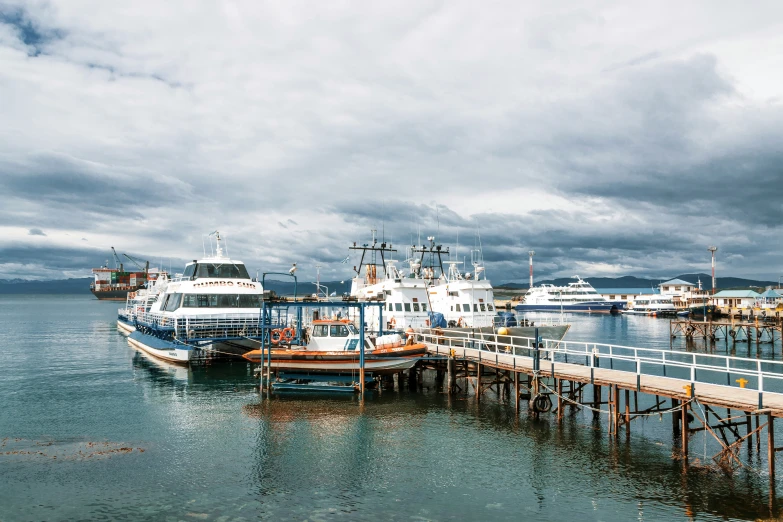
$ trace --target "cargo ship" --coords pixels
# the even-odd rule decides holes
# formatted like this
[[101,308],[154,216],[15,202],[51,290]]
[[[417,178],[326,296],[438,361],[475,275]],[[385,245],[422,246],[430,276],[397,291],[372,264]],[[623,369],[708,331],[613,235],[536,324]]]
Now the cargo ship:
[[133,292],[145,286],[148,281],[154,281],[162,273],[157,269],[150,269],[148,260],[143,267],[133,258],[126,254],[122,254],[140,267],[140,271],[125,271],[123,265],[112,246],[112,250],[116,264],[115,268],[108,268],[108,261],[106,266],[92,269],[94,280],[90,285],[90,290],[98,299],[103,300],[125,301],[129,292]]

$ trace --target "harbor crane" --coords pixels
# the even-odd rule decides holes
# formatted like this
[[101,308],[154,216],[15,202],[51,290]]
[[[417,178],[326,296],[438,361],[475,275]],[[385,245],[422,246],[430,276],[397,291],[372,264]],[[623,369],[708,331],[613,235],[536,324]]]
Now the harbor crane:
[[[148,274],[149,270],[149,261],[140,260],[128,255],[123,253],[123,256],[127,258],[136,265],[139,269],[144,271],[145,274]],[[141,265],[141,263],[144,263],[144,266]]]
[[114,257],[115,263],[115,267],[120,269],[118,270],[123,273],[123,264],[120,259],[116,252],[115,248],[112,245],[111,249]]

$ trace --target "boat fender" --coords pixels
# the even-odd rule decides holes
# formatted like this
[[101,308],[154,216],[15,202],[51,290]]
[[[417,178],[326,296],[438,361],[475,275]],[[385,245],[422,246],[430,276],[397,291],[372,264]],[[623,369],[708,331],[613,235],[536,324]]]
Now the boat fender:
[[458,321],[457,322],[457,326],[459,327],[463,327],[464,325],[464,321],[463,317],[459,317]]
[[280,341],[282,337],[282,333],[280,329],[273,329],[270,335],[270,339],[271,343],[275,345],[279,344]]
[[391,317],[389,321],[389,324],[390,328],[395,328],[396,326],[396,319],[393,317]]
[[194,338],[195,336],[195,331],[191,329],[191,330],[188,331],[188,338]]
[[288,342],[289,343],[294,339],[295,333],[293,328],[288,327],[284,329],[283,329],[281,333],[281,337],[284,342]]
[[732,329],[729,333],[729,334],[732,338],[736,336],[736,332],[733,330]]

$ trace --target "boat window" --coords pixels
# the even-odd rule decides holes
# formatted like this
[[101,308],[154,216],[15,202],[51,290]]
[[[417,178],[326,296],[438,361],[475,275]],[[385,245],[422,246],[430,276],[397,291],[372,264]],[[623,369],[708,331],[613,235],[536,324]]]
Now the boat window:
[[404,310],[407,312],[411,312],[411,304],[409,303],[404,303]]
[[195,273],[197,264],[191,264],[187,266],[186,266],[185,270],[183,274],[183,277],[187,278],[191,278]]
[[392,303],[388,303],[388,311],[393,311],[393,305]]
[[487,304],[487,307],[489,311],[494,311],[494,306],[491,304]]
[[260,308],[261,305],[260,300],[260,296],[256,294],[240,294],[239,297],[238,304],[239,308]]
[[179,308],[182,296],[182,293],[175,293],[169,295],[167,299],[166,304],[164,309],[167,311],[173,311]]
[[484,303],[481,303],[480,306],[480,308],[482,312],[486,311],[486,308]]
[[478,308],[478,306],[475,302],[474,305],[474,312],[478,312],[479,311]]
[[312,336],[315,337],[327,337],[328,335],[328,325],[314,325],[312,331]]
[[344,325],[331,325],[330,328],[330,337],[346,337],[349,335],[348,328]]
[[197,278],[226,278],[249,279],[248,273],[244,265],[240,264],[232,264],[198,263],[195,270]]
[[349,323],[346,325],[350,334],[357,334],[358,332],[356,328],[353,324]]
[[423,312],[427,312],[427,304],[422,303],[421,306]]
[[396,311],[401,312],[402,310],[402,303],[395,303],[395,307]]
[[413,311],[415,312],[419,312],[420,310],[420,308],[419,303],[413,303]]
[[468,304],[463,304],[463,310],[461,311],[468,312],[470,311],[470,305]]

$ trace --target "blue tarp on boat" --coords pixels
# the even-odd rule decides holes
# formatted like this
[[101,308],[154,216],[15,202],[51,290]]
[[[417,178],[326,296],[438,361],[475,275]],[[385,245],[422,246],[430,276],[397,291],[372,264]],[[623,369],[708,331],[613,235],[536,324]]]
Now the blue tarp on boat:
[[515,314],[510,312],[498,312],[498,316],[500,317],[500,325],[506,327],[513,327],[517,326],[517,322]]
[[429,312],[429,319],[431,328],[445,328],[448,326],[444,316],[442,313],[434,312]]

